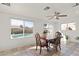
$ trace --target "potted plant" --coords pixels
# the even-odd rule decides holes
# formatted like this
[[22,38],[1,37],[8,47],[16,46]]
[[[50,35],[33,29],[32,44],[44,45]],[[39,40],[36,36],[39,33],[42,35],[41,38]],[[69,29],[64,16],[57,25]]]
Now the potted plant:
[[42,33],[47,34],[48,32],[48,30],[44,30],[44,32]]
[[65,35],[67,40],[69,39],[68,35]]

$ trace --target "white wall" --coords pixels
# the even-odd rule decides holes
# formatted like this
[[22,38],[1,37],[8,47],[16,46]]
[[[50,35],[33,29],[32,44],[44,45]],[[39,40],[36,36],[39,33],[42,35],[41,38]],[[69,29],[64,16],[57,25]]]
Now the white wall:
[[[14,17],[19,18],[20,18],[24,20],[28,19],[27,18],[27,17],[20,16],[8,14],[2,13],[0,13],[0,50],[8,49],[15,48],[21,46],[27,45],[30,44],[35,43],[35,39],[34,36],[30,38],[24,38],[14,39],[10,39],[10,31],[11,33],[10,24],[10,20],[12,17],[16,18]],[[45,20],[36,19],[34,18],[30,18],[30,21],[31,19],[34,23],[33,34],[36,34],[34,33],[39,32],[41,34],[43,31],[43,24],[48,23],[52,24],[53,26],[54,24],[54,22],[49,22]]]
[[14,39],[10,39],[10,32],[11,34],[10,30],[11,32],[10,27],[10,17],[16,17],[14,16],[2,13],[0,13],[0,49],[2,50],[3,49],[7,49],[14,48],[18,46],[18,47],[24,45],[25,45],[30,42],[33,42],[35,40],[32,38],[28,38]]
[[[58,23],[58,29],[63,33],[69,36],[69,41],[75,42],[79,42],[79,40],[74,39],[78,36],[79,36],[79,17],[73,17],[73,18],[61,19],[60,20]],[[67,31],[61,31],[61,24],[65,24],[66,23],[75,23],[76,25],[76,30],[74,31],[65,30]]]

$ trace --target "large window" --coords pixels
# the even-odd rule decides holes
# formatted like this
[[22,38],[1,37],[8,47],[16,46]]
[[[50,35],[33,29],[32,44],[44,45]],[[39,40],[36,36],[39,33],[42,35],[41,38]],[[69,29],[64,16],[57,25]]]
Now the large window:
[[66,30],[67,28],[67,24],[61,24],[61,30]]
[[68,23],[68,29],[72,30],[76,30],[76,28],[75,23]]
[[31,37],[33,32],[33,22],[25,21],[24,24],[24,37]]
[[76,28],[75,23],[69,23],[65,24],[61,24],[61,30],[76,30]]
[[29,21],[18,20],[16,19],[11,19],[11,38],[17,38],[28,37],[32,37],[33,33],[33,22]]

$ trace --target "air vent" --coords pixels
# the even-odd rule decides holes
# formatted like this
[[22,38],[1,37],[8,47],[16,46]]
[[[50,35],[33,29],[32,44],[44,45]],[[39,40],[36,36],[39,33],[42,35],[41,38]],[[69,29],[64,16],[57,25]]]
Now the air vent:
[[43,9],[45,10],[49,10],[50,8],[51,7],[47,6]]
[[7,6],[10,6],[12,4],[8,3],[0,3]]

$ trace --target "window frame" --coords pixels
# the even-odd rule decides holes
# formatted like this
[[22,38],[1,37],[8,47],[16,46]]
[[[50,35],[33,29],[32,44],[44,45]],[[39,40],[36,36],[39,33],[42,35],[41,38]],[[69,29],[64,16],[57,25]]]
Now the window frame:
[[[72,23],[68,23],[61,24],[61,29],[62,31],[70,30],[68,28],[70,27],[69,24],[75,24],[74,26],[75,28],[74,30],[72,29],[71,31],[75,31],[76,29],[76,24],[75,22],[70,22]],[[63,30],[62,29],[62,25],[66,24],[64,25],[66,25],[66,28]]]
[[[33,37],[34,29],[32,29],[33,32],[31,37],[25,37],[24,34],[24,32],[25,28],[24,30],[25,26],[25,21],[30,22],[32,22],[33,23],[33,27],[34,27],[34,22],[33,21],[29,19],[25,19],[17,18],[10,18],[10,39],[14,39],[25,38],[32,38]],[[20,20],[23,21],[23,36],[21,37],[19,37],[15,38],[11,37],[11,25],[12,27],[11,22],[12,19],[16,20]]]

